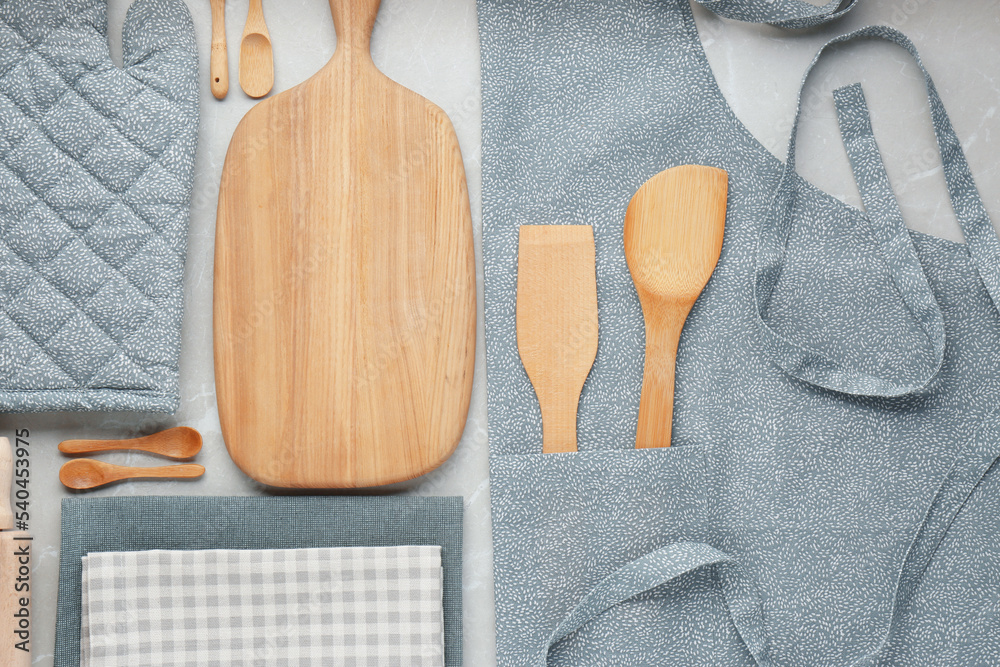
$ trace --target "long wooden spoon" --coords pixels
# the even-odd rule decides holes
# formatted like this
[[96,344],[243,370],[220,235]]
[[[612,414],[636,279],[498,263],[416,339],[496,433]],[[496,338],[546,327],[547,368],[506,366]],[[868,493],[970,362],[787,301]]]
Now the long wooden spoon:
[[247,95],[253,98],[264,97],[271,91],[274,81],[272,45],[262,8],[262,0],[250,0],[249,11],[241,44],[240,67],[239,75],[241,87]]
[[154,434],[139,438],[124,440],[68,440],[59,444],[59,451],[71,455],[89,454],[98,452],[122,450],[138,450],[174,459],[183,460],[192,458],[199,453],[202,447],[202,438],[199,432],[189,427],[177,427]]
[[539,401],[542,417],[543,453],[573,452],[577,450],[577,412],[581,392],[595,359],[598,346],[598,308],[596,284],[595,246],[592,226],[579,225],[540,225],[520,227],[517,299],[517,339],[520,356]]
[[682,330],[689,313],[714,271],[720,256],[724,235],[729,176],[725,171],[712,167],[688,165],[673,168],[654,176],[639,189],[627,208],[624,232],[625,255],[644,313],[646,337],[646,355],[636,441],[637,448],[669,447],[671,442],[676,355]]
[[202,465],[190,464],[144,468],[119,466],[91,459],[76,459],[65,464],[60,470],[59,479],[66,487],[77,490],[86,490],[129,479],[191,479],[200,477],[206,472]]

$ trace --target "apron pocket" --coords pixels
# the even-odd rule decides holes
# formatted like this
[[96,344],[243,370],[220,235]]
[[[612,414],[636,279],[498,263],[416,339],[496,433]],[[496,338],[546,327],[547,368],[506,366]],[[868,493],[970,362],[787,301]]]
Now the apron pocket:
[[[933,574],[925,585],[924,573],[954,560],[970,571],[994,552],[995,530],[975,523],[975,538],[956,546],[949,533],[954,523],[971,530],[959,516],[979,511],[983,493],[973,493],[990,482],[987,474],[1000,456],[1000,411],[976,419],[977,425],[943,476],[922,466],[927,476],[904,486],[883,486],[911,469],[887,462],[868,468],[850,451],[831,452],[829,460],[798,448],[796,459],[773,458],[765,470],[781,470],[795,479],[796,460],[807,466],[799,485],[773,478],[752,482],[761,493],[750,503],[747,478],[732,475],[733,451],[706,444],[659,449],[497,456],[491,460],[498,661],[500,667],[543,666],[683,664],[725,666],[823,664],[866,665],[922,644],[909,639],[913,627],[945,621],[947,605],[936,612],[921,593],[926,586],[941,586]],[[968,627],[968,636],[982,636],[982,627]],[[958,593],[957,578],[942,585]],[[968,623],[990,626],[989,618]],[[936,558],[941,543],[948,548]]]
[[649,665],[671,656],[682,664],[700,664],[711,653],[715,665],[753,665],[753,661],[734,625],[723,584],[728,556],[712,548],[706,446],[686,446],[664,449],[499,456],[491,459],[491,477],[499,666],[608,664],[608,656],[615,656],[615,665]]

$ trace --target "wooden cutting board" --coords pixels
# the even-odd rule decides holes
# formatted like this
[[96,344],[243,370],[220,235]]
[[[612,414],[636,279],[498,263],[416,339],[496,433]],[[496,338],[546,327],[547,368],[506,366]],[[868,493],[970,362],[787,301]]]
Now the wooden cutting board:
[[368,50],[380,0],[330,0],[339,42],[332,60],[311,79],[254,107],[240,123],[229,147],[221,183],[216,236],[214,326],[217,393],[223,434],[232,458],[245,473],[268,486],[306,488],[347,488],[388,484],[416,477],[438,467],[455,449],[465,426],[473,381],[476,328],[475,260],[469,200],[459,143],[447,115],[434,104],[388,79],[375,68]]

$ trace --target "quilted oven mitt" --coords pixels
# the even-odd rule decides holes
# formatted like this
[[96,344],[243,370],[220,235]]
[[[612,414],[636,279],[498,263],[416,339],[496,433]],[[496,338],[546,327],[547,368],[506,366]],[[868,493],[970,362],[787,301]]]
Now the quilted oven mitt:
[[109,54],[105,0],[0,0],[0,412],[95,410],[173,412],[179,405],[178,364],[183,306],[183,274],[199,115],[197,53],[192,20],[183,0],[137,0],[129,10],[123,30],[124,68],[116,67]]

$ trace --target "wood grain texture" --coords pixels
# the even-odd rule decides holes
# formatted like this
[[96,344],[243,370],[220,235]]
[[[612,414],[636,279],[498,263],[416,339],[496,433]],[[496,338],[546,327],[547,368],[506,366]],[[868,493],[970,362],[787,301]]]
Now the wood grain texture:
[[212,37],[210,67],[211,90],[215,98],[221,100],[227,96],[229,87],[228,54],[225,21],[225,0],[211,0],[212,20]]
[[195,479],[204,475],[205,467],[196,464],[150,467],[132,467],[115,465],[92,459],[77,459],[63,464],[59,474],[60,481],[68,488],[76,490],[87,490],[124,480],[147,479]]
[[13,453],[9,439],[5,437],[0,437],[0,531],[11,530],[14,526],[14,518],[11,505],[11,495],[14,470]]
[[[33,642],[34,627],[32,628],[30,578],[32,540],[26,532],[0,532],[0,616],[3,620],[0,624],[0,665],[7,667],[28,667],[31,663],[31,646]],[[26,646],[24,641],[30,641]]]
[[132,451],[141,451],[169,458],[182,460],[192,458],[200,452],[203,442],[201,435],[197,430],[187,427],[176,427],[161,432],[138,438],[122,440],[69,440],[61,442],[58,447],[61,453],[71,455],[90,454],[100,452],[125,450]]
[[0,532],[0,556],[0,664],[4,667],[28,667],[31,663],[31,644],[33,637],[31,610],[31,536],[23,531],[12,531],[14,520],[11,505],[11,485],[14,468],[10,441],[6,438],[0,438]]
[[313,78],[256,106],[241,122],[230,145],[222,178],[217,225],[214,320],[217,390],[223,434],[233,460],[246,474],[272,487],[347,488],[389,484],[422,475],[443,463],[458,445],[467,417],[473,380],[476,321],[475,267],[470,205],[459,144],[450,121],[440,108],[382,75],[373,65],[368,46],[379,2],[331,0],[339,42],[332,60]]
[[241,87],[247,95],[253,98],[263,97],[270,93],[274,82],[273,53],[271,40],[263,12],[262,0],[250,0],[247,20],[241,42],[239,76]]
[[725,171],[706,166],[685,165],[662,172],[645,183],[630,202],[626,215],[624,237],[626,259],[643,309],[646,335],[646,353],[636,441],[637,448],[667,447],[671,444],[676,356],[682,330],[687,317],[717,265],[723,243],[729,178]]
[[595,360],[598,346],[598,312],[596,274],[596,254],[592,227],[580,225],[540,225],[520,227],[516,316],[518,349],[526,371],[538,397],[542,416],[543,436],[543,453],[577,452],[577,417],[580,394]]

